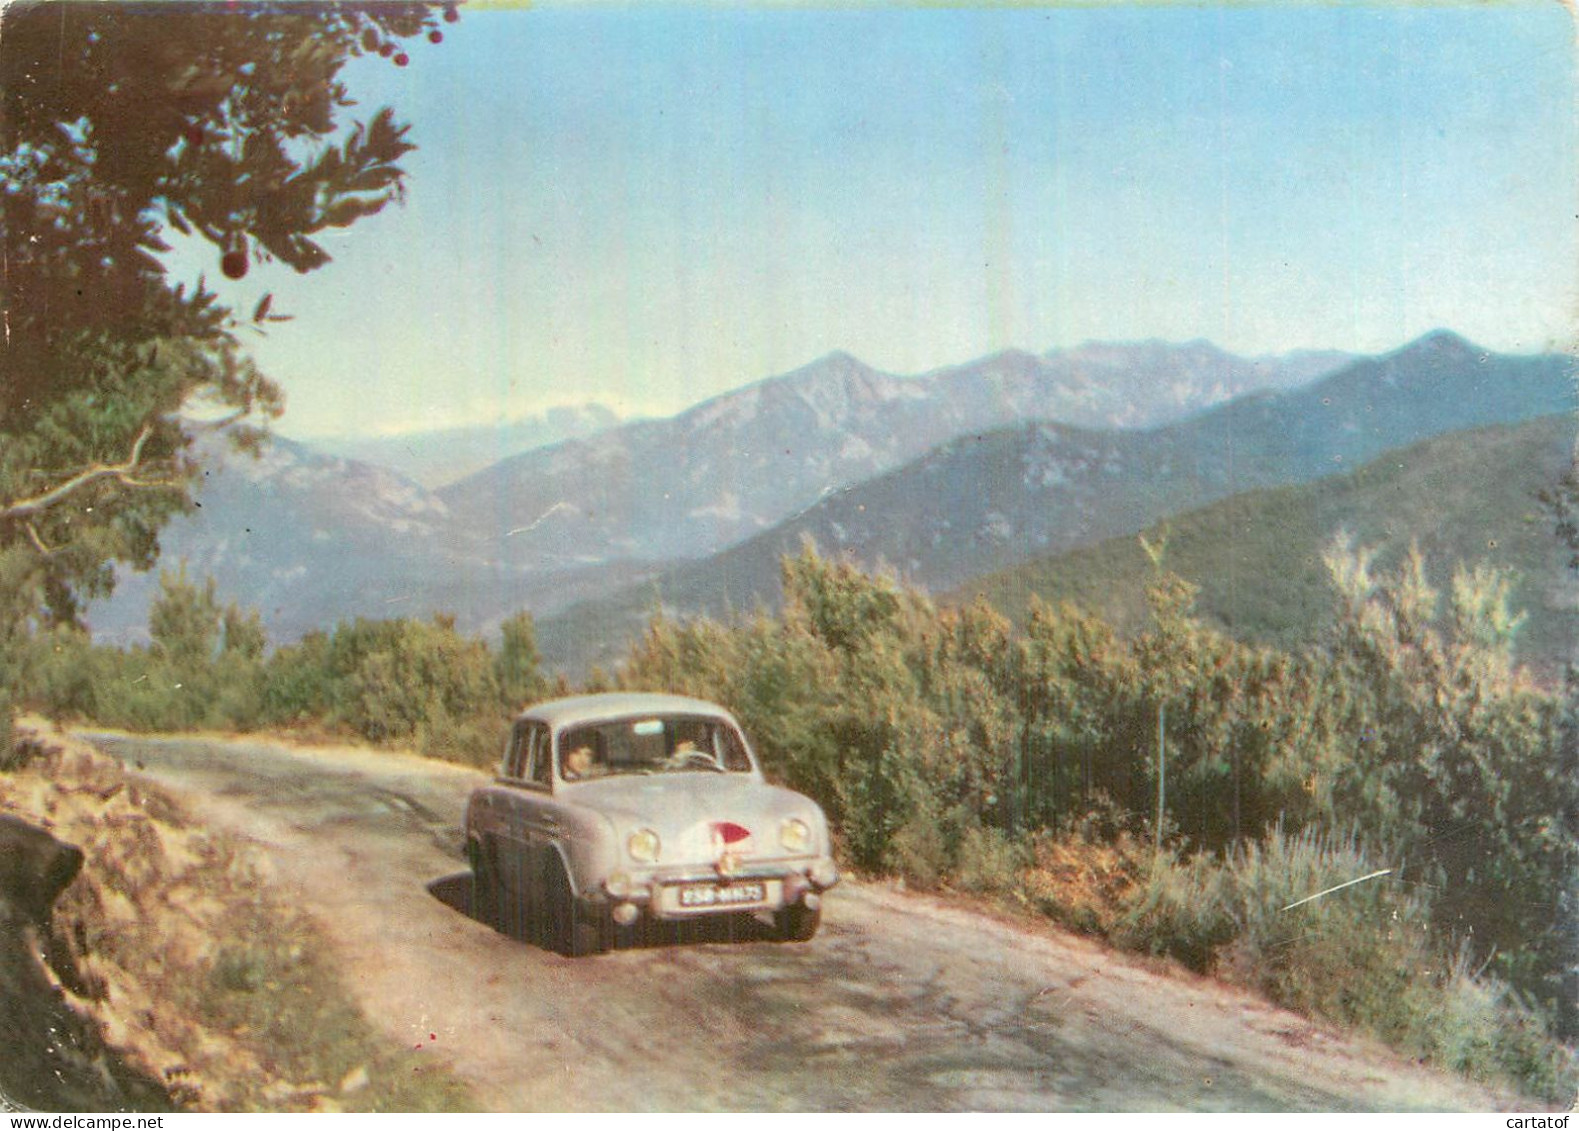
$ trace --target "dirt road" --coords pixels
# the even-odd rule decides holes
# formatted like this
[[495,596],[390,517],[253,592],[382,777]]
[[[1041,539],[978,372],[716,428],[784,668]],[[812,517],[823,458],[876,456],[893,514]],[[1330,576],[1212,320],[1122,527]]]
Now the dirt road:
[[1058,930],[1011,925],[932,899],[849,882],[830,893],[821,934],[807,946],[781,945],[763,938],[669,937],[638,948],[578,962],[505,937],[467,915],[459,824],[466,794],[481,774],[408,756],[348,749],[299,749],[263,742],[89,735],[94,745],[187,795],[197,813],[264,846],[278,884],[320,919],[367,1014],[394,1035],[449,1061],[487,1107],[498,1110],[758,1109],[1043,1110],[1487,1110],[1518,1102],[1416,1067],[1366,1042],[1352,1040],[1205,979],[1165,975]]

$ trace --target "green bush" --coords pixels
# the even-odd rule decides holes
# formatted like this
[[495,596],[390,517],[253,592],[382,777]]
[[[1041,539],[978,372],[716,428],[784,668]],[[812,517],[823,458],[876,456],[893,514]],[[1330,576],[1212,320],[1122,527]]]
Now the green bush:
[[1127,949],[1173,958],[1202,973],[1212,968],[1218,948],[1234,936],[1235,926],[1223,891],[1228,878],[1209,856],[1197,856],[1184,861],[1166,849],[1137,877],[1108,933],[1111,940]]
[[1373,841],[1386,837],[1419,877],[1437,887],[1433,919],[1442,937],[1471,937],[1494,970],[1549,1008],[1562,1008],[1572,1029],[1574,984],[1563,976],[1579,962],[1571,919],[1574,878],[1579,872],[1579,760],[1573,703],[1534,685],[1513,663],[1512,644],[1521,619],[1508,610],[1511,579],[1486,568],[1456,572],[1445,619],[1417,548],[1392,577],[1372,577],[1373,552],[1337,542],[1327,556],[1341,604],[1328,669],[1331,746],[1317,768],[1330,810],[1353,818]]
[[1469,955],[1462,948],[1447,970],[1440,972],[1435,985],[1420,986],[1415,992],[1414,1024],[1409,1043],[1434,1062],[1477,1080],[1492,1083],[1514,1080],[1530,1095],[1554,1104],[1571,1103],[1579,1091],[1579,1057],[1571,1047],[1554,1040],[1548,1018],[1526,1006],[1503,982],[1472,975]]
[[964,890],[984,894],[1013,892],[1017,889],[1022,872],[1029,865],[1030,853],[1026,845],[1015,841],[1000,830],[978,826],[966,828],[960,842],[958,860],[954,870],[954,883]]
[[480,768],[491,768],[498,763],[509,728],[507,720],[493,712],[481,712],[475,716],[439,722],[425,722],[418,730],[415,746],[425,756]]
[[910,885],[923,890],[937,889],[950,873],[950,852],[936,821],[926,814],[916,814],[902,823],[886,837],[883,858],[889,873],[903,877]]
[[[339,624],[332,633],[313,632],[294,645],[280,648],[266,661],[255,697],[262,715],[276,725],[318,724],[344,730],[374,743],[411,745],[428,755],[475,765],[489,764],[495,759],[503,718],[498,660],[484,641],[459,634],[451,617],[437,616],[431,619],[358,620]],[[518,663],[514,670],[519,678],[525,669]]]
[[1382,869],[1358,847],[1352,836],[1334,837],[1310,830],[1291,837],[1278,829],[1260,843],[1246,844],[1225,862],[1219,898],[1234,927],[1233,938],[1220,963],[1236,980],[1256,987],[1275,1000],[1305,1013],[1363,1027],[1391,1041],[1399,1042],[1409,1033],[1412,1003],[1405,999],[1412,982],[1434,966],[1427,889],[1404,885],[1395,871],[1375,876]]
[[496,679],[506,711],[517,711],[544,697],[548,690],[548,682],[540,670],[540,656],[537,643],[535,622],[530,612],[520,611],[502,622],[499,650],[493,661]]
[[498,715],[500,697],[491,657],[484,642],[464,638],[455,631],[453,621],[437,618],[427,622],[411,620],[383,622],[375,628],[375,641],[361,654],[348,674],[342,704],[343,720],[360,734],[375,742],[410,741],[485,714]]
[[1383,871],[1351,835],[1335,836],[1309,831],[1289,837],[1277,829],[1262,842],[1247,844],[1218,866],[1205,857],[1164,870],[1167,916],[1159,917],[1178,956],[1193,957],[1201,939],[1216,935],[1206,968],[1307,1015],[1362,1029],[1403,1051],[1488,1083],[1514,1083],[1528,1094],[1551,1101],[1571,1098],[1576,1082],[1574,1058],[1553,1036],[1549,1018],[1525,1005],[1500,980],[1473,975],[1468,947],[1452,952],[1432,930],[1431,887],[1412,883],[1395,870]]
[[276,650],[265,662],[262,697],[264,718],[272,725],[300,725],[313,722],[328,723],[333,717],[334,687],[344,673],[338,673],[331,662],[330,635],[321,631],[309,633],[294,645]]

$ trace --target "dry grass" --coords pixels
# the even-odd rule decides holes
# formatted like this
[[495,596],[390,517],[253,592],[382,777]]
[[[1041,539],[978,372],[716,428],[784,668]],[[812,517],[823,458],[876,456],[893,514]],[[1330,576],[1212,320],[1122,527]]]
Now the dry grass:
[[1043,836],[1034,843],[1034,863],[1021,874],[1021,888],[1029,903],[1041,913],[1074,930],[1103,937],[1110,937],[1124,908],[1132,903],[1148,851],[1125,832],[1112,839],[1096,839],[1078,830],[1068,836]]
[[202,828],[169,796],[126,772],[119,764],[35,724],[28,729],[47,752],[0,779],[0,807],[83,849],[87,865],[57,905],[56,922],[84,978],[81,994],[66,994],[74,1007],[95,1019],[108,1043],[133,1067],[165,1083],[178,1103],[190,1109],[215,1111],[464,1110],[470,1101],[444,1064],[377,1034],[356,1008],[329,963],[313,922],[269,889],[267,864],[243,845]]
[[1128,833],[1076,828],[1061,836],[1039,839],[1033,861],[1019,876],[1017,896],[1057,922],[1131,950],[1175,959],[1196,970],[1260,992],[1287,1008],[1372,1033],[1401,1051],[1482,1082],[1513,1087],[1547,1102],[1570,1100],[1579,1086],[1579,1056],[1550,1037],[1545,1022],[1496,981],[1473,976],[1467,954],[1445,955],[1430,934],[1428,906],[1420,892],[1382,878],[1291,908],[1295,901],[1377,870],[1350,838],[1274,833],[1222,860],[1203,854],[1184,860],[1167,851],[1160,856]]

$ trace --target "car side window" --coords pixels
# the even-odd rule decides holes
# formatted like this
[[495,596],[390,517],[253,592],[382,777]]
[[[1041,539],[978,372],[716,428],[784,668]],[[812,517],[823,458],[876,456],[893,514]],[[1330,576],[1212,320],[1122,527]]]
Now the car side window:
[[551,785],[552,775],[551,745],[549,731],[545,726],[535,725],[531,729],[529,742],[530,754],[530,779],[533,783],[545,786]]
[[512,732],[510,742],[501,769],[501,776],[515,781],[524,777],[529,749],[530,728],[528,723],[522,722],[516,724]]

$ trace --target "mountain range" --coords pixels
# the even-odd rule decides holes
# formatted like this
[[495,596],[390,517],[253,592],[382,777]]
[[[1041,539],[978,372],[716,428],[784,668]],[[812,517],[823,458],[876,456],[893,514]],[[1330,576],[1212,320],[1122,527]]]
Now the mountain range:
[[1443,433],[1573,410],[1572,360],[1561,356],[1514,357],[1491,354],[1450,333],[1437,332],[1387,356],[1356,360],[1330,376],[1294,390],[1250,394],[1170,425],[1143,431],[1095,431],[1049,422],[956,438],[899,469],[841,490],[771,530],[700,562],[678,564],[652,580],[540,623],[545,654],[574,667],[588,660],[582,640],[624,640],[656,606],[681,614],[744,609],[777,600],[779,560],[809,538],[826,552],[846,555],[868,566],[886,564],[908,580],[940,592],[983,574],[1140,530],[1163,518],[1248,490],[1309,481],[1355,468],[1382,453]]
[[[806,535],[867,562],[887,561],[926,585],[944,589],[981,573],[1139,529],[1158,519],[1243,490],[1317,478],[1414,440],[1466,427],[1563,411],[1571,402],[1571,366],[1564,357],[1501,357],[1440,332],[1381,359],[1320,353],[1243,360],[1204,343],[1092,346],[1040,356],[1012,352],[915,377],[894,377],[842,354],[703,403],[670,419],[629,422],[518,454],[433,491],[397,471],[275,438],[260,461],[217,448],[201,451],[207,471],[195,514],[173,523],[162,538],[167,564],[185,558],[194,576],[214,575],[223,598],[260,609],[273,640],[286,641],[344,618],[454,613],[463,627],[484,631],[521,607],[537,614],[550,656],[557,640],[583,640],[554,657],[576,664],[592,649],[614,647],[657,598],[686,612],[775,600],[778,555]],[[133,576],[87,618],[100,639],[140,638],[153,580]]]
[[[1574,457],[1575,422],[1572,411],[1518,423],[1454,432],[1386,453],[1355,471],[1299,485],[1243,492],[1201,509],[1170,516],[1144,533],[1150,544],[1163,547],[1164,566],[1198,586],[1197,609],[1237,636],[1292,648],[1315,639],[1333,614],[1334,596],[1321,558],[1340,532],[1356,545],[1380,550],[1374,572],[1383,577],[1397,567],[1411,544],[1420,546],[1432,584],[1446,595],[1454,567],[1493,564],[1512,572],[1511,605],[1529,614],[1514,638],[1518,658],[1549,674],[1579,657],[1579,577],[1566,567],[1570,552],[1554,535],[1554,518],[1536,499],[1565,473]],[[957,605],[982,597],[1017,623],[1024,623],[1033,597],[1055,606],[1067,600],[1100,615],[1123,632],[1139,628],[1148,618],[1145,593],[1155,568],[1135,535],[1128,534],[974,578],[940,598]]]
[[493,555],[517,569],[537,570],[584,566],[617,558],[660,561],[703,558],[773,526],[833,492],[898,467],[954,438],[1032,420],[1054,420],[1094,428],[1134,428],[1175,420],[1251,390],[1294,386],[1341,366],[1348,356],[1324,352],[1245,360],[1201,341],[1179,346],[1148,343],[1094,344],[1041,356],[1010,351],[917,377],[897,377],[874,369],[845,353],[833,353],[797,371],[709,400],[671,419],[644,421],[521,454],[439,490],[439,496],[468,529],[498,532]]
[[530,417],[477,425],[410,431],[388,435],[322,435],[303,440],[307,446],[323,454],[390,468],[399,468],[402,475],[429,489],[445,485],[515,454],[615,427],[623,421],[611,408],[600,404],[552,407]]

